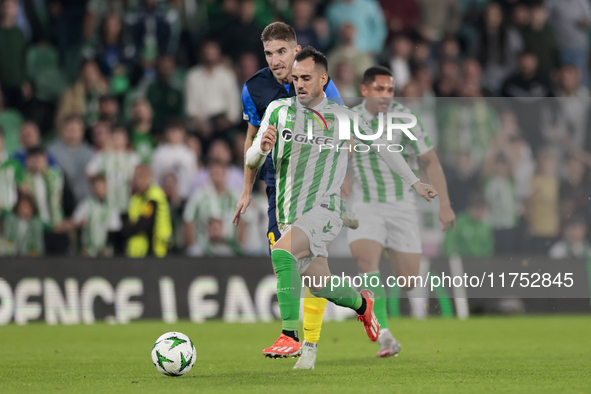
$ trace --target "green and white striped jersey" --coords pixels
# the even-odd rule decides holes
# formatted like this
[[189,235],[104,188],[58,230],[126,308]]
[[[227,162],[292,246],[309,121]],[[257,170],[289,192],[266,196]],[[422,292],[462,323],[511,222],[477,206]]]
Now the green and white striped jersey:
[[[352,164],[354,172],[354,187],[353,191],[357,199],[362,199],[365,203],[386,202],[393,202],[405,199],[413,192],[409,185],[405,185],[400,176],[391,170],[374,152],[354,152],[352,159]],[[402,156],[417,176],[419,168],[417,158],[433,148],[433,144],[424,130],[420,121],[417,117],[417,126],[408,129],[418,139],[415,141],[410,139],[399,129],[393,129],[391,143],[403,146]],[[364,100],[361,104],[352,108],[375,132],[378,128],[379,120],[367,111]],[[408,108],[393,100],[388,112],[411,113]],[[403,119],[395,123],[405,123]]]
[[102,202],[94,197],[89,197],[76,207],[73,216],[73,220],[77,223],[84,222],[82,233],[82,245],[87,254],[92,257],[96,256],[107,247],[108,235],[109,231],[115,231],[121,228],[121,224],[118,211],[106,202]]
[[17,160],[9,159],[0,165],[0,207],[7,210],[11,210],[17,202],[17,188],[22,182],[24,174],[24,170],[21,164]]
[[52,226],[58,225],[63,221],[62,198],[64,183],[63,176],[61,172],[52,168],[48,168],[41,173],[34,173],[25,170],[21,186],[28,188],[35,200],[40,218],[46,223]]
[[121,152],[105,151],[96,153],[88,164],[86,170],[87,174],[91,176],[102,174],[105,176],[107,183],[107,200],[111,206],[119,212],[126,212],[130,197],[131,189],[131,183],[135,168],[140,162],[138,156],[132,152]]
[[13,213],[4,210],[0,215],[2,222],[2,232],[0,235],[0,256],[42,256],[44,253],[44,232],[50,229],[41,220],[37,215],[27,221],[22,219]]
[[[225,193],[220,195],[211,183],[209,183],[193,192],[186,205],[183,215],[183,221],[187,223],[191,223],[195,226],[197,234],[197,241],[204,249],[208,243],[207,228],[210,219],[220,219],[223,224],[223,234],[225,239],[236,238],[237,236],[236,226],[232,225],[232,220],[236,206],[240,196],[231,189],[227,189]],[[245,217],[245,223],[249,219]]]
[[[340,140],[336,113],[345,114],[350,120],[354,119],[354,112],[345,106],[332,102],[325,98],[315,107],[311,109],[302,106],[296,98],[276,100],[269,105],[260,126],[259,131],[253,143],[252,152],[261,152],[260,141],[262,135],[270,124],[277,128],[277,141],[271,153],[275,169],[277,208],[277,219],[279,223],[292,223],[307,212],[316,207],[321,206],[333,211],[341,212],[340,188],[344,180],[347,170],[349,148],[347,140]],[[373,141],[359,139],[353,130],[354,122],[350,121],[350,134],[354,142],[371,147],[366,150],[378,151],[377,155],[387,162],[411,184],[418,180],[398,153],[391,153],[384,149],[379,149],[378,145],[391,143],[384,138]],[[360,118],[359,125],[360,134],[370,136],[374,134],[368,125]],[[308,139],[308,128],[313,127],[313,139]]]

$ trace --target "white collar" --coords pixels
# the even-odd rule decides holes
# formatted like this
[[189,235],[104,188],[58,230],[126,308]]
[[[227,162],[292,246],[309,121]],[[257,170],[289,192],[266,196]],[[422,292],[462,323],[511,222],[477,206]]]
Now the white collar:
[[[326,104],[328,100],[325,92],[323,92],[323,96],[324,98],[320,101],[321,102],[314,107],[310,109],[314,110],[319,111],[323,109],[323,108]],[[311,108],[305,107],[301,104],[299,100],[296,95],[296,102],[297,108],[300,110],[309,109]]]

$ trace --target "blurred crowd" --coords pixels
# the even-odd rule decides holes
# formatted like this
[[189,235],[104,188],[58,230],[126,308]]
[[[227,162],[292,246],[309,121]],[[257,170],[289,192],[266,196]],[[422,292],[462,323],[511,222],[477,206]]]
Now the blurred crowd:
[[[0,255],[163,256],[170,252],[199,256],[266,255],[267,203],[263,184],[258,182],[254,199],[239,227],[230,224],[241,189],[246,122],[242,120],[241,89],[245,81],[266,65],[260,35],[265,25],[280,19],[294,26],[300,46],[312,45],[328,55],[329,74],[343,97],[359,97],[361,77],[366,68],[379,63],[393,70],[397,95],[415,112],[436,145],[448,180],[451,200],[458,217],[456,230],[447,232],[439,250],[445,255],[486,256],[523,253],[563,258],[588,256],[591,251],[587,230],[591,217],[591,146],[589,110],[589,40],[591,36],[591,0],[62,0],[0,0]],[[436,219],[423,225],[436,227]]]

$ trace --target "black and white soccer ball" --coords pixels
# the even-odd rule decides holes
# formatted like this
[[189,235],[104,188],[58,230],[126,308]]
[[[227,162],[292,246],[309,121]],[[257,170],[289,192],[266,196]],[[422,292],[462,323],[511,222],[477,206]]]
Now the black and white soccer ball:
[[196,350],[192,342],[188,336],[179,332],[169,332],[160,336],[156,341],[153,346],[151,353],[152,360],[158,371],[169,376],[181,376],[191,370],[196,360]]

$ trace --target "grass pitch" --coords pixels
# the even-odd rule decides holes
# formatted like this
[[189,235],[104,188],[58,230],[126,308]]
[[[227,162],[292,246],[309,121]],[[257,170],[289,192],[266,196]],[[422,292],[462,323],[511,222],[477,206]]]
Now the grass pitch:
[[[263,358],[260,351],[278,337],[281,324],[228,324],[220,322],[197,324],[186,322],[169,325],[159,322],[138,322],[127,325],[49,326],[42,324],[0,327],[0,393],[48,393],[53,392],[106,393],[182,393],[216,392],[329,393],[480,393],[484,392],[573,393],[591,393],[591,316],[536,316],[532,317],[498,317],[472,318],[466,321],[434,318],[423,321],[404,319],[391,320],[391,328],[403,347],[399,358],[375,359],[378,346],[367,339],[360,323],[353,321],[324,323],[315,371],[292,371],[295,359],[272,360]],[[197,362],[186,376],[174,378],[159,374],[151,362],[150,351],[153,343],[158,336],[167,331],[180,331],[190,336],[197,349]]]

